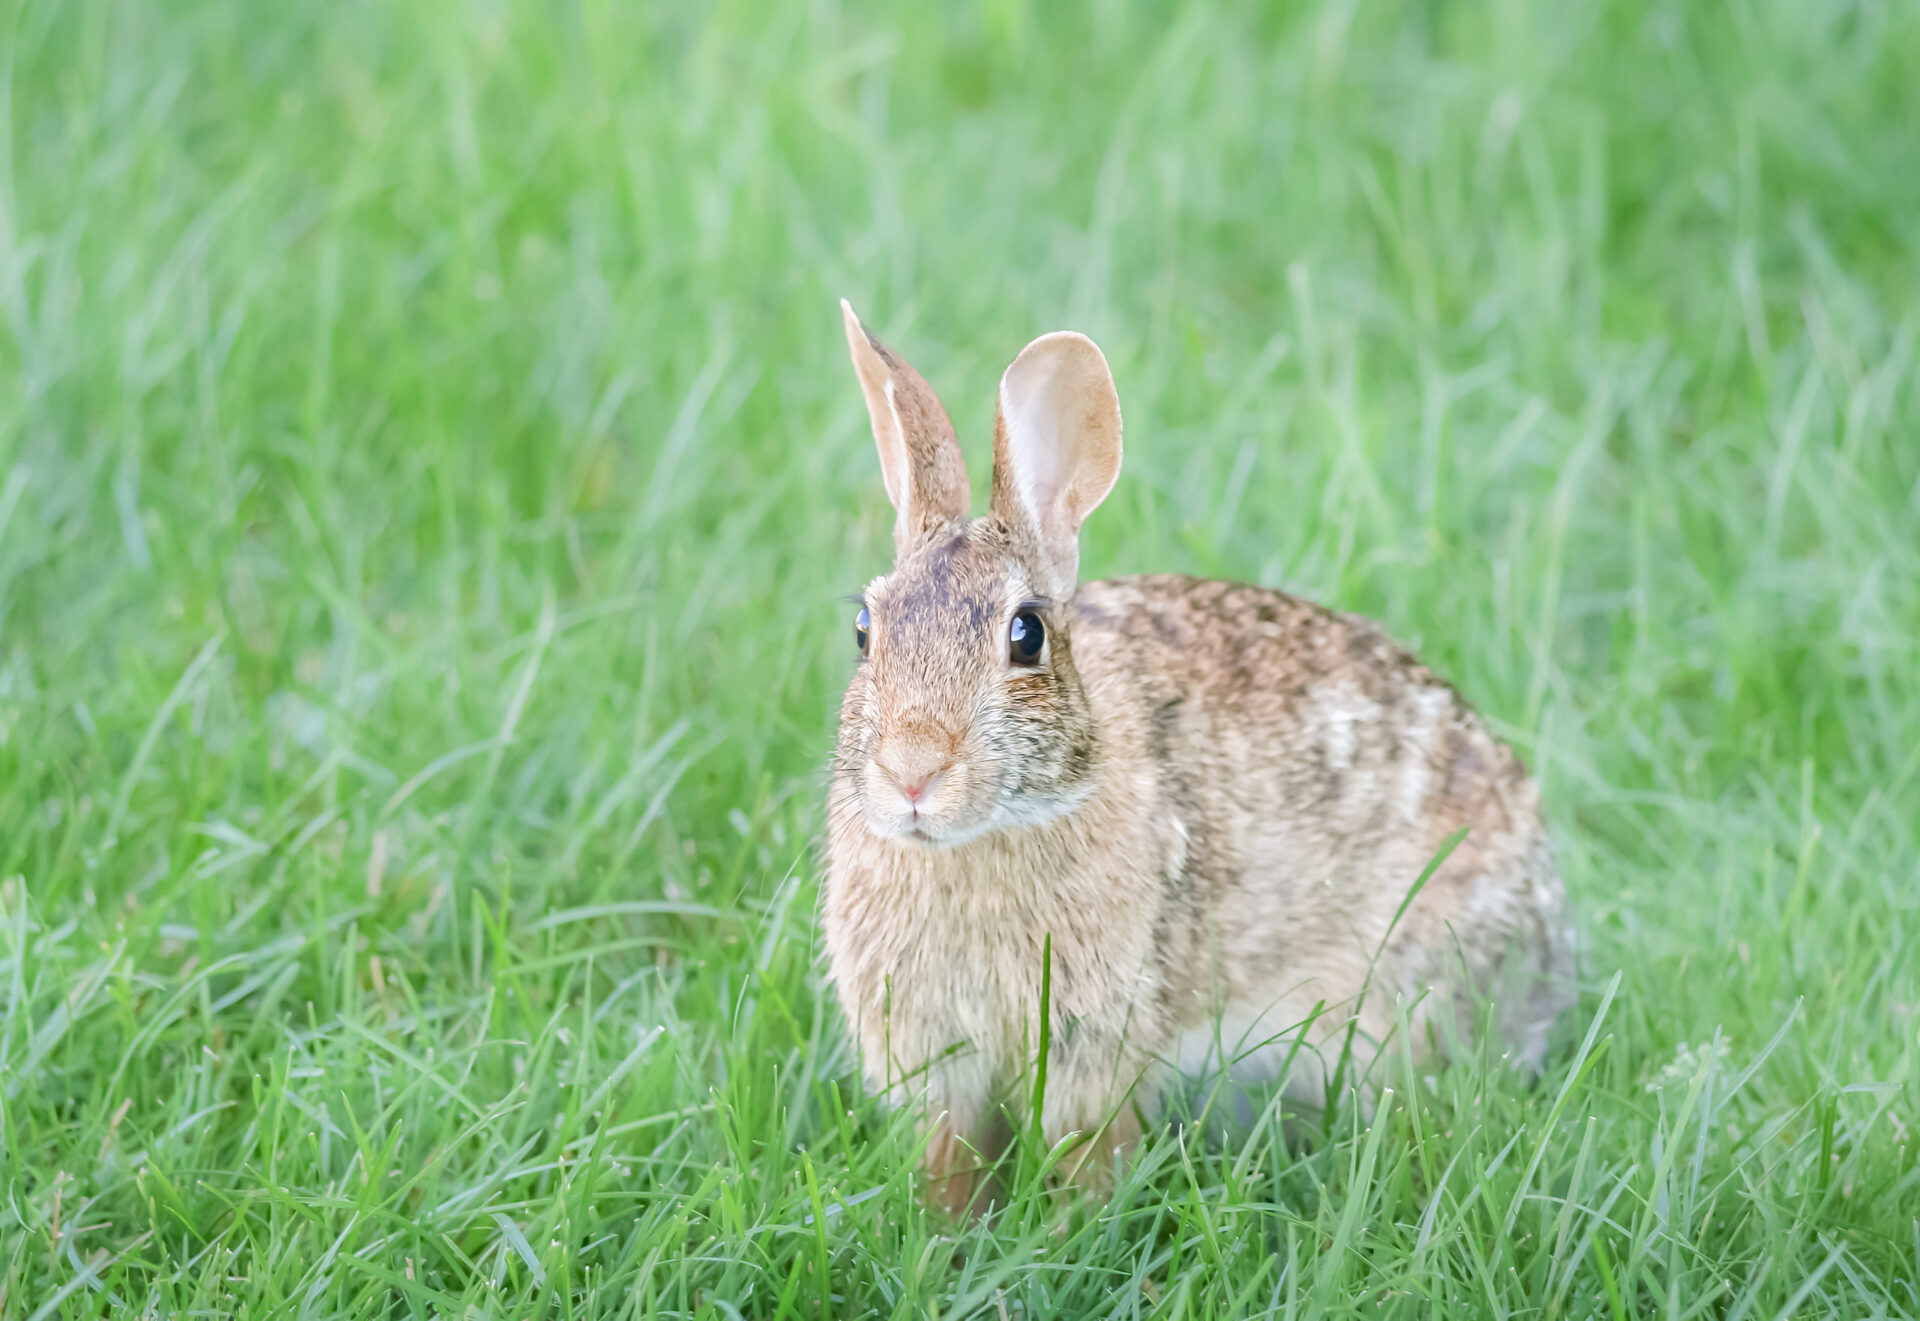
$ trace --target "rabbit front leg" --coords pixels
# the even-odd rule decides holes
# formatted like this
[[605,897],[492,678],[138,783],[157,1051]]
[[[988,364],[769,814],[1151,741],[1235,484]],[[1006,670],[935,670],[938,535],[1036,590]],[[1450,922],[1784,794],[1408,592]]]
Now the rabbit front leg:
[[887,1088],[891,1102],[915,1109],[927,1122],[927,1138],[922,1160],[925,1199],[930,1206],[958,1220],[978,1218],[993,1204],[1005,1205],[1006,1196],[993,1170],[1012,1139],[1004,1115],[992,1098],[990,1071],[976,1053],[957,1049],[924,1065],[918,1073]]
[[1141,1138],[1140,1106],[1151,1104],[1152,1097],[1141,1093],[1154,1087],[1148,1073],[1153,1061],[1152,1053],[1127,1037],[1124,1024],[1114,1028],[1068,1023],[1066,1037],[1049,1051],[1046,1089],[1041,1114],[1042,1135],[1050,1150],[1077,1134],[1076,1144],[1063,1155],[1057,1171],[1065,1182],[1103,1193],[1112,1191],[1116,1162],[1123,1160]]
[[997,1107],[977,1107],[959,1111],[949,1108],[938,1113],[928,1139],[925,1160],[927,1202],[956,1220],[971,1220],[983,1215],[994,1205],[1006,1205],[1006,1194],[993,1169],[1011,1139],[1003,1116]]

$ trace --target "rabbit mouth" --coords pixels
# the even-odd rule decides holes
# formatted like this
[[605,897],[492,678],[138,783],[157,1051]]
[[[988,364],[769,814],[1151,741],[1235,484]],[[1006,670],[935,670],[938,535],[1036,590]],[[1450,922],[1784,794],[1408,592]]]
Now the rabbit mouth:
[[971,835],[968,826],[978,814],[975,798],[979,788],[975,768],[943,751],[898,748],[868,759],[862,785],[863,809],[870,829],[877,834],[937,848],[953,841],[957,835]]
[[996,814],[991,810],[981,811],[972,805],[942,803],[936,808],[899,802],[888,803],[868,797],[863,814],[869,830],[877,836],[933,850],[944,850],[970,841],[992,828]]
[[979,829],[945,814],[934,815],[924,811],[908,811],[891,815],[869,809],[866,815],[869,827],[875,834],[929,848],[942,849],[967,840],[980,833]]

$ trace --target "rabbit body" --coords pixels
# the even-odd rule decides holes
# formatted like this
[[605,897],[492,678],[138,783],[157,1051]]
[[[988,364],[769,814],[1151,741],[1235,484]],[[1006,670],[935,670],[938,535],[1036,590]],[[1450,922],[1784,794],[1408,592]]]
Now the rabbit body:
[[[1035,341],[1002,381],[992,511],[968,521],[964,470],[937,400],[913,371],[860,329],[848,310],[848,331],[897,509],[897,566],[865,593],[861,661],[847,690],[829,800],[823,928],[832,978],[859,1043],[867,1084],[935,1121],[927,1159],[936,1194],[956,1211],[990,1194],[985,1172],[1006,1140],[1004,1110],[1032,1075],[1050,941],[1050,1040],[1042,1128],[1050,1144],[1076,1132],[1086,1139],[1068,1166],[1099,1180],[1175,1072],[1288,1070],[1289,1090],[1316,1100],[1345,1045],[1362,1073],[1378,1047],[1403,1028],[1416,1055],[1472,1034],[1485,1002],[1516,1061],[1537,1067],[1569,980],[1562,892],[1526,770],[1452,689],[1367,623],[1264,588],[1167,575],[1077,584],[1077,528],[1118,472],[1119,416],[1103,357],[1078,335]],[[1469,832],[1395,922],[1423,868],[1460,827]]]

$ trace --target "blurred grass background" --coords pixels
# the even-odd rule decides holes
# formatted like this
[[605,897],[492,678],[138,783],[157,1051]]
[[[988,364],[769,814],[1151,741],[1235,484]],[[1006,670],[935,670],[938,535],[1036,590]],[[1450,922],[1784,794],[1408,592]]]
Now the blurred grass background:
[[[0,1315],[319,1316],[1890,1316],[1920,1313],[1920,396],[1920,11],[1904,3],[1488,3],[744,5],[0,1]],[[1463,687],[1536,766],[1585,933],[1583,998],[1538,1089],[1474,1060],[1429,1081],[1397,1063],[1390,1103],[1291,1151],[1271,1124],[1225,1145],[1192,1127],[1155,1138],[1111,1206],[1066,1214],[1028,1184],[998,1224],[952,1235],[913,1206],[909,1131],[863,1102],[812,936],[822,766],[851,652],[843,594],[887,564],[889,515],[837,322],[844,294],[943,391],[982,489],[996,374],[1030,336],[1064,326],[1092,333],[1113,361],[1129,426],[1127,470],[1086,534],[1087,573],[1178,570],[1264,581],[1375,615]]]

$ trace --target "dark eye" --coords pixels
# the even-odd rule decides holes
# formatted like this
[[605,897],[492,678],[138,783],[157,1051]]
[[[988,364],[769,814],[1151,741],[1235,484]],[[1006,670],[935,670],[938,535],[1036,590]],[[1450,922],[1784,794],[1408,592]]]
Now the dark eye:
[[863,605],[856,615],[854,623],[854,632],[858,648],[863,657],[867,654],[869,643],[870,626],[871,622],[869,610]]
[[1035,665],[1041,656],[1045,639],[1044,627],[1038,615],[1032,611],[1021,611],[1014,616],[1010,625],[1009,635],[1011,660],[1017,665]]

